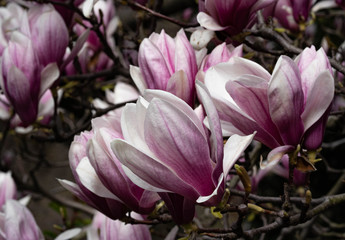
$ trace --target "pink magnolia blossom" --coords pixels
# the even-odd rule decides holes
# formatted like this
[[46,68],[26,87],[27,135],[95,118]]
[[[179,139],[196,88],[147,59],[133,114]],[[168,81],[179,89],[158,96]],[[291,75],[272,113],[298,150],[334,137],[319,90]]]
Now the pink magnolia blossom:
[[37,117],[39,100],[50,85],[57,79],[59,72],[55,63],[48,64],[45,68],[41,65],[32,45],[32,41],[27,37],[19,32],[14,32],[8,45],[3,54],[1,64],[0,84],[7,98],[20,118],[24,125],[28,125],[35,121]]
[[[61,63],[64,54],[68,43],[68,32],[64,22],[60,16],[51,5],[42,5],[36,4],[30,5],[29,11],[25,11],[15,4],[9,4],[7,13],[12,13],[7,22],[10,25],[2,27],[17,26],[14,31],[12,28],[3,39],[6,43],[6,47],[3,51],[1,64],[0,85],[10,103],[25,127],[35,121],[37,117],[40,98],[59,76],[58,64]],[[15,17],[15,13],[22,14]]]
[[231,36],[239,34],[243,29],[251,27],[255,23],[256,19],[256,12],[271,5],[276,0],[245,0],[247,1],[239,0],[199,0],[199,14],[197,15],[197,19],[200,25],[205,28],[210,30],[217,31],[224,31]]
[[145,89],[158,89],[170,92],[182,99],[192,106],[194,105],[195,93],[195,78],[197,71],[197,65],[195,53],[183,30],[179,31],[174,40],[163,31],[159,34],[153,32],[150,37],[143,40],[139,49],[139,58],[138,56],[139,67],[130,66],[130,73],[133,80],[141,93],[143,93]]
[[[147,191],[135,185],[124,173],[120,163],[110,149],[110,142],[116,138],[122,138],[120,126],[120,114],[116,115],[109,115],[97,118],[92,121],[92,132],[85,132],[76,137],[70,148],[69,155],[70,164],[77,186],[70,182],[62,181],[63,185],[89,204],[113,219],[117,219],[122,218],[127,211],[133,210],[139,213],[146,214],[150,213],[153,209],[156,201],[159,199],[156,193]],[[104,202],[109,203],[104,207]],[[91,200],[96,199],[96,201]]]
[[0,240],[15,240],[19,239],[26,240],[42,240],[44,239],[43,235],[30,211],[23,205],[19,202],[11,199],[6,201],[6,204],[4,205],[2,214],[0,214]]
[[[67,180],[58,180],[64,187],[89,205],[113,219],[119,219],[125,216],[128,209],[125,205],[118,201],[111,198],[113,195],[109,193],[101,183],[94,170],[90,165],[89,160],[87,156],[86,146],[89,139],[93,136],[93,132],[82,132],[80,135],[76,135],[70,147],[69,153],[69,157],[70,167],[72,171],[75,181],[75,183],[71,182]],[[89,175],[94,178],[91,180],[96,180],[100,187],[98,187],[109,195],[105,197],[103,193],[102,196],[97,195],[84,186],[80,179],[77,171],[85,165],[87,170],[88,168],[90,172]]]
[[272,5],[271,9],[272,13],[271,13],[278,21],[282,26],[292,31],[299,31],[300,29],[300,23],[304,23],[308,20],[310,11],[312,6],[312,0],[278,0],[274,6]]
[[117,139],[111,143],[113,151],[122,164],[126,174],[134,183],[146,189],[158,192],[168,207],[175,221],[180,224],[190,222],[194,216],[194,204],[198,203],[208,206],[214,206],[220,201],[224,190],[224,179],[239,156],[252,140],[253,135],[242,137],[235,135],[230,138],[224,147],[218,115],[208,92],[201,83],[197,83],[198,95],[209,118],[210,133],[204,126],[199,117],[187,103],[170,93],[158,90],[145,90],[145,99],[140,96],[136,104],[127,104],[122,113],[121,126],[125,140]]
[[294,61],[286,56],[280,57],[271,75],[262,67],[254,62],[241,58],[232,58],[229,62],[219,64],[206,72],[205,83],[211,94],[218,109],[224,134],[238,134],[245,135],[257,130],[254,138],[274,150],[268,155],[268,159],[275,159],[285,153],[294,150],[299,143],[308,150],[316,150],[321,144],[325,125],[334,94],[334,82],[331,67],[325,52],[321,49],[317,51],[312,47],[304,50]]

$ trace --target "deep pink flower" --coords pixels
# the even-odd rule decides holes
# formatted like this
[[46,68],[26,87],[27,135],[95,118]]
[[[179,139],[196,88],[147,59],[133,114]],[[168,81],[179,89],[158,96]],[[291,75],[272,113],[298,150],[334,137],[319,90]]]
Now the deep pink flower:
[[273,8],[269,11],[272,11],[272,16],[275,17],[282,26],[292,31],[299,31],[300,29],[300,23],[304,23],[308,20],[310,11],[312,6],[312,0],[278,0],[275,5],[270,8]]
[[197,15],[197,19],[200,25],[205,28],[210,30],[217,31],[225,31],[228,35],[233,36],[239,34],[243,29],[251,27],[255,23],[256,19],[256,15],[257,11],[265,8],[271,4],[277,0],[274,0],[232,0],[199,0],[199,14]]
[[331,67],[325,52],[321,49],[317,51],[312,47],[304,50],[294,61],[284,55],[280,57],[271,75],[262,67],[251,61],[241,58],[232,58],[229,62],[219,64],[206,72],[205,83],[209,90],[218,109],[224,133],[230,134],[248,134],[257,130],[256,139],[272,149],[267,159],[271,159],[295,149],[299,143],[308,150],[316,150],[321,144],[325,125],[334,94],[334,82]]

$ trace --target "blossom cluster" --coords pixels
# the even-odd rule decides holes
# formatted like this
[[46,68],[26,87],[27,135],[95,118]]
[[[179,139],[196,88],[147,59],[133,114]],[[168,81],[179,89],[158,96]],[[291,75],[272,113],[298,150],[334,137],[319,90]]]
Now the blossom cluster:
[[[219,45],[210,54],[198,59],[184,32],[180,30],[174,40],[163,31],[159,35],[154,33],[142,42],[139,51],[139,67],[131,66],[131,76],[142,94],[135,103],[128,104],[113,114],[94,119],[92,125],[92,130],[75,137],[70,149],[70,163],[77,185],[64,181],[64,185],[82,199],[112,218],[122,218],[129,209],[146,215],[154,208],[155,202],[160,198],[164,201],[175,221],[180,224],[187,223],[193,219],[195,205],[212,206],[219,204],[224,193],[226,176],[253,138],[272,149],[267,159],[270,164],[278,162],[284,154],[294,152],[300,144],[307,151],[317,150],[322,141],[325,124],[333,98],[334,90],[334,82],[330,65],[327,57],[322,49],[316,51],[314,47],[307,48],[294,60],[284,55],[278,59],[272,74],[256,63],[242,57],[241,47],[230,51],[226,44]],[[223,145],[223,136],[230,136],[225,145]],[[195,108],[196,100],[195,95],[201,105]],[[116,206],[116,212],[112,211],[111,206]]]
[[[59,130],[70,127],[74,136],[69,146],[68,161],[74,180],[58,179],[61,185],[95,210],[91,225],[62,232],[56,239],[61,240],[84,235],[91,239],[151,239],[149,228],[144,225],[126,225],[120,220],[133,219],[139,222],[155,218],[162,205],[176,224],[186,226],[196,217],[196,206],[223,208],[228,203],[227,189],[235,171],[242,181],[234,187],[245,190],[246,195],[257,190],[259,181],[270,172],[291,180],[289,184],[303,185],[308,181],[302,172],[293,173],[294,169],[309,172],[298,165],[301,161],[314,169],[315,157],[322,144],[327,121],[333,105],[335,88],[334,72],[325,49],[311,45],[302,49],[293,57],[283,54],[270,58],[266,65],[250,52],[250,37],[244,41],[252,29],[257,29],[268,21],[292,35],[297,35],[307,29],[313,1],[275,0],[199,0],[196,20],[200,27],[187,30],[192,32],[190,41],[186,30],[180,29],[173,38],[164,29],[138,41],[137,58],[132,62],[116,46],[114,34],[123,28],[112,0],[88,1],[71,1],[68,10],[63,3],[45,4],[21,1],[9,3],[0,9],[0,88],[0,118],[9,121],[9,127],[27,126],[37,123],[54,126],[48,131],[57,134],[60,141],[64,136]],[[43,239],[43,235],[23,201],[16,200],[17,189],[9,173],[0,173],[0,239]],[[248,156],[246,149],[261,145],[269,150],[255,162],[250,181],[243,164]],[[58,109],[60,100],[64,101],[61,106],[70,104],[73,95],[85,93],[78,86],[91,86],[90,79],[95,79],[91,97],[78,96],[78,107]],[[70,115],[90,118],[89,124],[74,131],[73,124],[63,120],[62,114]],[[128,71],[123,77],[114,78],[100,74],[111,69]],[[264,42],[264,47],[276,54],[276,47]],[[150,5],[149,1],[136,1],[136,6]],[[83,76],[78,84],[66,81]],[[81,115],[77,110],[87,108]],[[106,97],[99,98],[101,91]]]

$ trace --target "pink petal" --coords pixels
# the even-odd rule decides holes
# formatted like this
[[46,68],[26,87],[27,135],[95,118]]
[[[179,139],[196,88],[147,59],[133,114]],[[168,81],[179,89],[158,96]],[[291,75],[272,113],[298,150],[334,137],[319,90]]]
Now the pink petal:
[[145,139],[150,149],[164,164],[170,168],[182,179],[187,183],[193,186],[202,195],[209,194],[213,186],[211,177],[212,169],[208,144],[204,137],[186,114],[182,112],[170,103],[157,99],[153,99],[148,108],[145,123]]
[[272,167],[280,161],[284,155],[295,150],[295,147],[294,147],[290,145],[284,145],[271,150],[267,157],[267,160],[265,161],[260,160],[260,168],[263,169]]
[[215,106],[212,100],[209,92],[205,86],[205,85],[200,82],[195,83],[197,87],[197,91],[199,99],[206,113],[210,131],[211,131],[210,139],[211,149],[211,159],[216,163],[222,165],[223,155],[223,139],[222,135],[220,122],[218,114]]
[[143,76],[149,89],[161,89],[165,91],[168,80],[172,73],[167,63],[164,59],[164,57],[162,53],[158,47],[148,39],[144,39],[140,46],[138,60],[140,69]]
[[306,100],[304,111],[301,116],[303,121],[305,131],[315,123],[325,112],[331,103],[333,99],[334,95],[334,80],[332,76],[328,71],[324,71],[317,77],[313,86],[309,89],[309,93]]
[[134,183],[143,188],[151,190],[159,191],[174,192],[192,198],[197,198],[198,194],[192,187],[183,180],[176,175],[171,169],[158,161],[148,156],[136,148],[124,141],[119,139],[115,139],[111,144],[112,149],[117,157],[123,165],[129,169],[132,173],[131,175],[127,174],[130,173],[124,169],[127,175]]
[[190,105],[194,104],[194,86],[192,86],[188,80],[186,73],[182,70],[179,70],[172,75],[167,84],[166,91],[171,93],[180,98]]
[[271,81],[270,81],[268,89],[268,94],[270,114],[272,119],[279,131],[282,139],[286,145],[297,145],[300,141],[304,130],[301,116],[303,109],[304,98],[299,71],[295,63],[289,58],[285,56],[279,57],[279,59],[273,72]]
[[180,99],[175,97],[175,96],[168,92],[156,90],[146,90],[144,94],[145,99],[146,99],[151,102],[154,97],[161,99],[167,102],[173,103],[174,106],[179,109],[185,114],[186,114],[193,123],[204,136],[206,140],[208,138],[207,137],[204,131],[204,127],[203,127],[202,123],[198,117],[194,112],[191,107],[186,104],[186,102]]
[[253,134],[245,136],[233,135],[228,139],[224,147],[223,173],[225,178],[226,178],[230,170],[236,162],[241,155],[242,155],[244,151],[249,145],[252,141],[255,135],[255,133],[253,133]]
[[239,107],[259,125],[273,136],[278,142],[282,143],[279,133],[272,120],[270,116],[268,98],[267,93],[268,83],[264,80],[253,75],[244,75],[235,81],[230,81],[226,84],[226,88],[229,93]]
[[221,31],[226,29],[228,27],[224,27],[220,25],[219,24],[217,21],[207,14],[203,12],[199,12],[197,16],[197,20],[200,25],[201,26],[209,30],[216,31]]

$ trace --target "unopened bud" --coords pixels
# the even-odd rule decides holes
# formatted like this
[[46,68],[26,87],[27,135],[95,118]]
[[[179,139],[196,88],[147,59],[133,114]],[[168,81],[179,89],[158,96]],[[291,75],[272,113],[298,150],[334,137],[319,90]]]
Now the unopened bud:
[[311,202],[312,198],[312,194],[310,190],[307,190],[305,194],[305,199],[307,205],[308,203],[308,206]]
[[265,210],[259,206],[256,205],[251,203],[248,203],[248,208],[255,211],[259,213],[261,213],[265,212]]
[[249,176],[245,168],[242,166],[235,164],[235,168],[236,172],[240,179],[244,187],[246,193],[249,194],[251,191],[251,181]]

